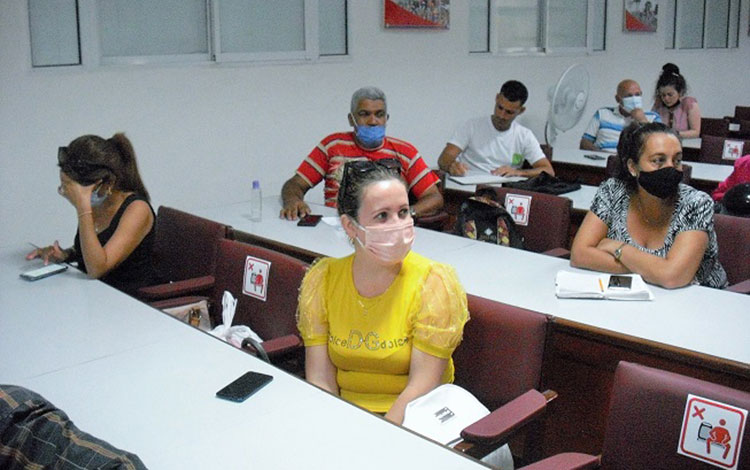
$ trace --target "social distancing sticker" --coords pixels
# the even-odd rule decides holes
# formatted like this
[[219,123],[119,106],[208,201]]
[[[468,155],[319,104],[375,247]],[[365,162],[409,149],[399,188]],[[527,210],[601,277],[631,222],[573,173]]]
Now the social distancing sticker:
[[530,205],[531,205],[531,196],[525,195],[507,193],[505,199],[505,208],[510,214],[516,224],[526,226],[528,225]]
[[269,261],[264,260],[250,256],[246,257],[243,284],[243,294],[256,298],[265,302],[267,298],[268,279],[271,265]]
[[708,463],[720,468],[729,469],[736,469],[741,453],[741,445],[748,413],[746,410],[726,404],[689,394],[687,400],[678,447],[678,453],[685,456]]

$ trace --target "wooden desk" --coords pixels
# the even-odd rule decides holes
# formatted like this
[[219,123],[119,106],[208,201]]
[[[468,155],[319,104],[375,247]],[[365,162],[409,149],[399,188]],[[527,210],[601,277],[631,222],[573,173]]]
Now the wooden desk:
[[[557,299],[554,294],[554,275],[560,269],[573,270],[567,261],[533,253],[474,241],[428,230],[417,229],[414,250],[431,258],[454,266],[467,292],[550,315],[553,319],[544,370],[543,387],[558,390],[561,396],[549,418],[548,432],[544,440],[545,454],[567,451],[600,452],[608,395],[617,361],[630,360],[705,379],[750,392],[750,314],[750,296],[696,286],[670,290],[651,286],[657,299],[652,302],[625,302],[569,299]],[[265,198],[264,203],[264,218],[262,223],[249,222],[247,203],[203,209],[196,214],[229,224],[250,239],[257,238],[329,256],[340,256],[351,253],[352,248],[337,229],[323,224],[313,228],[298,228],[295,223],[278,219],[279,198]],[[333,215],[333,209],[315,205],[314,212]]]
[[[605,152],[594,152],[575,149],[555,149],[554,159],[552,163],[557,176],[567,180],[577,180],[586,185],[598,186],[605,178],[606,158],[601,160],[593,160],[583,157],[588,154],[595,154],[607,157],[609,154]],[[710,193],[715,189],[717,185],[731,174],[733,167],[726,165],[718,165],[692,161],[687,163],[692,166],[692,175],[690,185],[700,190]]]
[[[364,469],[412,468],[469,469],[487,467],[392,424],[168,316],[72,269],[62,274],[35,282],[22,281],[17,274],[31,267],[23,259],[23,249],[0,248],[0,359],[0,382],[21,385],[38,392],[65,411],[80,428],[138,455],[150,469],[328,468],[351,465]],[[215,392],[250,369],[274,376],[273,382],[241,404],[215,398]]]

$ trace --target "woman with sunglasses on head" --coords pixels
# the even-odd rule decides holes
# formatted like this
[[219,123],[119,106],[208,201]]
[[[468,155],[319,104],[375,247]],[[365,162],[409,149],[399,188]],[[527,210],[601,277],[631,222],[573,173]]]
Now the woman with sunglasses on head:
[[682,138],[696,138],[700,136],[701,118],[700,110],[696,99],[686,95],[687,87],[685,78],[680,74],[680,70],[675,64],[667,63],[662,67],[662,71],[657,81],[652,111],[659,113],[662,121],[677,132],[678,136]]
[[57,241],[51,246],[36,249],[27,255],[27,259],[41,258],[46,262],[77,262],[78,268],[93,278],[99,279],[131,295],[139,288],[158,282],[151,260],[151,251],[155,230],[155,214],[149,202],[149,196],[139,174],[132,145],[124,134],[119,133],[108,139],[92,135],[84,135],[74,140],[66,147],[60,147],[58,151],[58,162],[61,184],[57,191],[70,202],[77,211],[78,230],[72,247],[62,250]]
[[681,287],[692,283],[721,289],[727,285],[726,274],[718,259],[718,246],[713,224],[713,203],[709,195],[681,183],[682,177],[682,150],[679,139],[674,130],[661,123],[633,123],[622,132],[617,149],[620,167],[614,178],[605,181],[598,189],[591,206],[573,241],[570,261],[573,266],[611,273],[638,273],[648,282],[668,288]]
[[340,259],[326,258],[318,260],[309,270],[302,284],[299,299],[298,326],[306,346],[306,377],[308,381],[372,412],[384,414],[386,418],[398,424],[402,423],[406,404],[441,384],[452,382],[454,370],[451,355],[461,340],[464,324],[468,319],[466,295],[451,267],[430,260],[410,251],[414,236],[414,225],[410,215],[406,184],[396,169],[381,161],[354,161],[346,164],[337,202],[341,223],[355,250],[352,255]]

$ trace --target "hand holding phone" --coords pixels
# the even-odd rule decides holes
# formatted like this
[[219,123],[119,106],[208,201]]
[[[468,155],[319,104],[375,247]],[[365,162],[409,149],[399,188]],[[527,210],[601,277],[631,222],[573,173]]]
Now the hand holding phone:
[[298,221],[297,225],[300,226],[309,227],[313,227],[317,225],[320,221],[322,219],[322,215],[312,214],[307,214]]
[[242,402],[259,390],[272,381],[272,376],[256,372],[249,371],[220,390],[216,393],[216,397],[237,402]]
[[60,273],[68,269],[68,265],[58,264],[54,263],[38,268],[27,271],[20,274],[20,277],[29,281],[34,281]]

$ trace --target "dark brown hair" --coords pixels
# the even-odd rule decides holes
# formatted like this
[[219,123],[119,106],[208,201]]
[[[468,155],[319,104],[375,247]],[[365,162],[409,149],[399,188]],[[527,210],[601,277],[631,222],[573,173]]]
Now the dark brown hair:
[[114,188],[123,191],[132,192],[149,201],[150,197],[143,183],[138,170],[135,153],[130,140],[122,133],[118,133],[107,139],[94,135],[86,135],[76,138],[66,147],[60,147],[58,154],[58,165],[63,172],[72,179],[82,185],[91,185],[101,180],[105,183],[114,183]]

